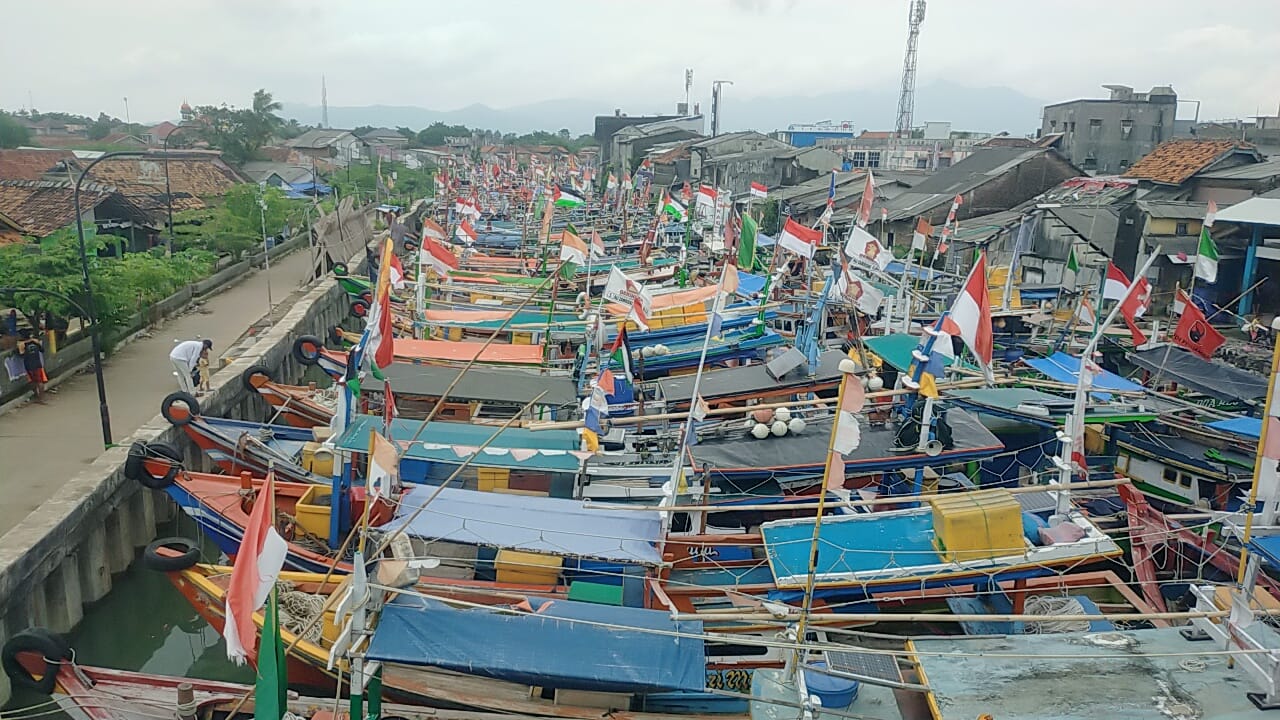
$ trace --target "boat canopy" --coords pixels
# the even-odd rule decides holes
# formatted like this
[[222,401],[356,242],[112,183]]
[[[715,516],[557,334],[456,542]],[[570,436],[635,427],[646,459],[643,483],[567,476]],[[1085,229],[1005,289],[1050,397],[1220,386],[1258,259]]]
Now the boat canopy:
[[[1022,358],[1023,362],[1041,374],[1053,380],[1070,385],[1075,385],[1078,381],[1080,362],[1079,358],[1063,352],[1056,352],[1047,358]],[[1109,390],[1121,392],[1145,392],[1145,387],[1103,369],[1093,380],[1092,387],[1104,391]],[[1105,401],[1110,399],[1110,392],[1090,392],[1094,398]]]
[[[709,286],[673,292],[658,294],[652,298],[650,309],[654,313],[664,310],[683,307],[696,304],[703,304],[712,299],[719,290],[719,285],[709,285]],[[625,316],[630,312],[630,308],[620,303],[609,303],[606,308],[614,315]]]
[[[703,398],[709,400],[721,397],[768,392],[775,389],[808,385],[811,381],[806,367],[802,366],[779,379],[770,374],[765,365],[759,364],[705,371],[701,379],[699,393]],[[687,402],[692,398],[695,375],[681,375],[662,378],[657,381],[661,397],[665,402]],[[838,381],[840,377],[838,366],[840,361],[847,356],[838,350],[831,350],[823,353],[820,358],[818,371],[811,382],[818,383]]]
[[703,691],[706,674],[702,623],[697,621],[673,622],[665,612],[562,600],[546,601],[532,613],[504,608],[457,609],[435,599],[402,595],[383,609],[367,654],[368,659],[397,664],[435,667],[524,685],[607,692]]
[[[715,473],[796,472],[821,474],[828,451],[831,422],[830,417],[809,421],[804,433],[756,439],[738,425],[732,424],[728,437],[703,440],[689,449],[694,467],[699,470],[707,469]],[[912,448],[910,452],[894,452],[897,429],[890,427],[877,427],[862,423],[860,444],[854,451],[845,455],[845,470],[848,475],[886,471],[925,464],[936,465],[991,456],[1004,448],[1003,444],[971,414],[954,407],[943,411],[952,431],[954,448],[943,450],[938,456],[928,456]]]
[[[461,368],[443,367],[426,367],[405,363],[394,363],[383,370],[396,396],[418,396],[439,397],[448,390],[448,399],[454,401],[477,401],[499,403],[506,405],[523,405],[533,401],[541,393],[545,393],[538,401],[538,405],[557,407],[577,405],[577,387],[568,376],[543,374],[511,368],[499,370],[475,366],[464,373]],[[377,393],[381,389],[374,385],[366,390]],[[450,386],[461,372],[461,377],[451,391]]]
[[766,276],[755,275],[738,269],[738,287],[736,293],[737,295],[748,298],[762,291],[767,281]]
[[[491,426],[457,422],[435,421],[428,423],[427,428],[419,434],[420,420],[395,419],[388,434],[382,416],[356,415],[351,420],[342,434],[336,441],[337,448],[349,452],[368,452],[370,432],[376,430],[402,446],[416,436],[419,440],[405,452],[405,457],[422,457],[422,444],[455,445],[472,449],[484,444],[499,428]],[[575,430],[560,430],[534,431],[513,426],[501,430],[485,450],[486,454],[499,449],[517,448],[559,451],[567,453],[580,447],[578,436]]]
[[469,362],[479,356],[477,362],[509,364],[540,365],[543,360],[543,345],[524,345],[490,344],[486,347],[484,342],[459,342],[439,340],[420,340],[404,338],[396,338],[394,345],[395,357],[402,360],[442,360],[458,362]]
[[1136,365],[1148,371],[1177,382],[1218,400],[1258,404],[1266,396],[1267,388],[1266,378],[1230,365],[1204,360],[1188,351],[1170,345],[1164,347],[1128,353],[1127,357]]
[[[864,342],[868,348],[885,362],[900,372],[905,372],[914,361],[912,353],[926,337],[899,333],[880,336],[865,337]],[[955,363],[955,358],[948,357],[943,360],[944,366],[948,367]]]
[[428,309],[423,312],[425,322],[430,325],[465,326],[470,328],[491,330],[499,328],[509,319],[508,331],[530,331],[529,325],[537,326],[533,330],[541,329],[559,324],[578,323],[581,331],[582,324],[576,315],[562,313],[549,315],[545,312],[536,311],[516,313],[510,310],[434,310]]
[[662,560],[657,545],[662,538],[661,515],[655,511],[640,511],[593,509],[584,501],[423,486],[414,487],[402,497],[391,527],[407,524],[406,533],[417,537],[449,542],[632,564],[658,565]]
[[1217,430],[1249,438],[1260,439],[1262,423],[1261,418],[1240,416],[1208,423],[1207,427]]
[[[948,390],[945,397],[955,400],[965,407],[983,413],[1055,427],[1061,424],[1056,419],[1062,418],[1071,411],[1073,403],[1071,398],[1043,392],[1032,388],[1011,387]],[[1160,413],[1152,408],[1141,409],[1103,404],[1090,404],[1086,411],[1085,422],[1128,422],[1154,420]],[[1032,408],[1044,408],[1048,414],[1041,416]]]

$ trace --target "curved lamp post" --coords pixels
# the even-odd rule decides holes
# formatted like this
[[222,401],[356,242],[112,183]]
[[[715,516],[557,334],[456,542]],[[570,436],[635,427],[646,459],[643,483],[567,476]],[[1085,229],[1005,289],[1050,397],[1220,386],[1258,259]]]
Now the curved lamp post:
[[166,135],[162,144],[162,150],[164,157],[165,190],[167,211],[167,255],[173,255],[174,232],[173,211],[169,167],[169,157],[168,144],[171,137],[181,131],[192,126],[184,125],[179,125]]
[[98,322],[95,315],[87,310],[69,296],[57,292],[39,288],[0,287],[0,295],[13,295],[25,293],[43,294],[57,298],[67,303],[77,310],[81,316],[89,319],[90,323],[93,353],[94,371],[100,403],[100,416],[104,447],[109,448],[112,444],[112,436],[105,392],[105,384],[101,357]]

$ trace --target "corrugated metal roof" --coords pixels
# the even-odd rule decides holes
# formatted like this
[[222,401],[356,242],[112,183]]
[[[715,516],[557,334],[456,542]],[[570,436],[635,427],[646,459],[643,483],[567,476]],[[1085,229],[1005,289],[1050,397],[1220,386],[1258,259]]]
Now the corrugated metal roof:
[[973,153],[960,162],[939,171],[914,187],[915,192],[924,194],[935,193],[952,196],[965,192],[986,182],[991,178],[1002,174],[1022,163],[1048,151],[1042,148],[1009,148],[997,147],[983,149]]
[[1240,180],[1263,180],[1274,177],[1280,176],[1280,158],[1275,158],[1264,162],[1239,166],[1222,170],[1211,171],[1200,175],[1202,179]]
[[1138,208],[1153,218],[1166,219],[1190,220],[1203,219],[1207,211],[1207,202],[1179,201],[1151,200],[1146,199],[1137,201]]
[[1246,200],[1218,213],[1216,220],[1230,222],[1280,226],[1280,191],[1276,191],[1263,196],[1257,197]]

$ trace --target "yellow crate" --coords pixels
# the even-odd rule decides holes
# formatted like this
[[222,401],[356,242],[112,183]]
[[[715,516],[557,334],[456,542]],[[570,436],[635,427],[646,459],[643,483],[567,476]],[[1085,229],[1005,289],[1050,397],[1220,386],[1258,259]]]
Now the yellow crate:
[[510,472],[508,469],[488,468],[479,468],[477,471],[478,489],[482,491],[491,492],[509,488],[509,482]]
[[331,491],[328,486],[315,485],[307,489],[298,501],[295,508],[294,515],[300,528],[323,539],[329,536],[331,511],[330,503]]
[[516,345],[533,345],[533,332],[513,332],[511,336],[511,344]]
[[498,551],[495,564],[497,582],[526,584],[553,585],[558,583],[563,559],[556,556],[506,549]]
[[932,508],[935,535],[934,546],[945,561],[955,562],[1023,554],[1025,550],[1021,518],[1021,507],[1012,494],[1002,488],[934,496],[928,500]]

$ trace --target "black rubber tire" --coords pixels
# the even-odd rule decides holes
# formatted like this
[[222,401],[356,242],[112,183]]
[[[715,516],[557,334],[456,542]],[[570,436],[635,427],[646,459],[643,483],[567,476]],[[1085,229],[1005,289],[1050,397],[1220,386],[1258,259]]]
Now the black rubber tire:
[[363,301],[368,305],[371,306],[373,301],[373,295],[372,291],[366,290],[360,294],[359,299]]
[[130,460],[133,456],[136,448],[141,454],[142,460],[149,458],[161,458],[170,461],[170,466],[163,476],[152,475],[140,461],[139,466],[139,472],[134,479],[145,487],[155,490],[163,490],[173,484],[182,468],[183,457],[179,451],[172,446],[162,442],[136,443],[130,448]]
[[268,381],[273,380],[270,370],[265,366],[260,364],[252,366],[244,371],[241,376],[242,385],[246,391],[252,394],[256,394],[259,390],[252,384],[251,379],[258,375],[266,376]]
[[[146,546],[143,553],[143,563],[149,569],[161,572],[169,572],[187,569],[193,566],[199,561],[200,551],[198,544],[194,541],[183,537],[169,537],[156,539]],[[158,552],[160,548],[168,548],[181,551],[181,555],[174,557],[162,555]]]
[[123,469],[124,476],[129,480],[140,481],[144,472],[144,468],[143,464],[147,456],[147,448],[146,443],[139,441],[135,441],[130,445],[125,463]]
[[313,335],[302,335],[295,340],[292,349],[292,354],[295,360],[303,365],[310,366],[317,364],[319,360],[324,344],[322,340],[318,337]]
[[[184,426],[190,424],[194,418],[201,414],[199,403],[195,397],[187,393],[179,391],[166,396],[161,405],[161,413],[163,417],[175,426]],[[185,418],[177,419],[171,415],[171,407],[178,402],[185,404],[190,412]]]
[[329,331],[329,337],[331,342],[335,345],[341,347],[341,345],[345,340],[345,330],[339,325],[333,325]]
[[332,268],[332,271],[335,276],[342,277],[348,275],[348,268],[345,262],[335,262]]
[[416,252],[419,248],[418,242],[416,240],[406,239],[403,241],[403,245],[406,252],[411,253]]
[[361,299],[357,299],[352,302],[350,308],[350,312],[351,316],[360,319],[364,319],[367,315],[370,307],[368,303]]
[[[45,694],[50,694],[55,689],[59,667],[59,662],[72,659],[71,647],[63,637],[43,628],[30,628],[16,634],[8,640],[0,651],[0,665],[13,684]],[[36,680],[17,660],[17,654],[28,651],[39,652],[45,659],[45,671],[40,679]]]

